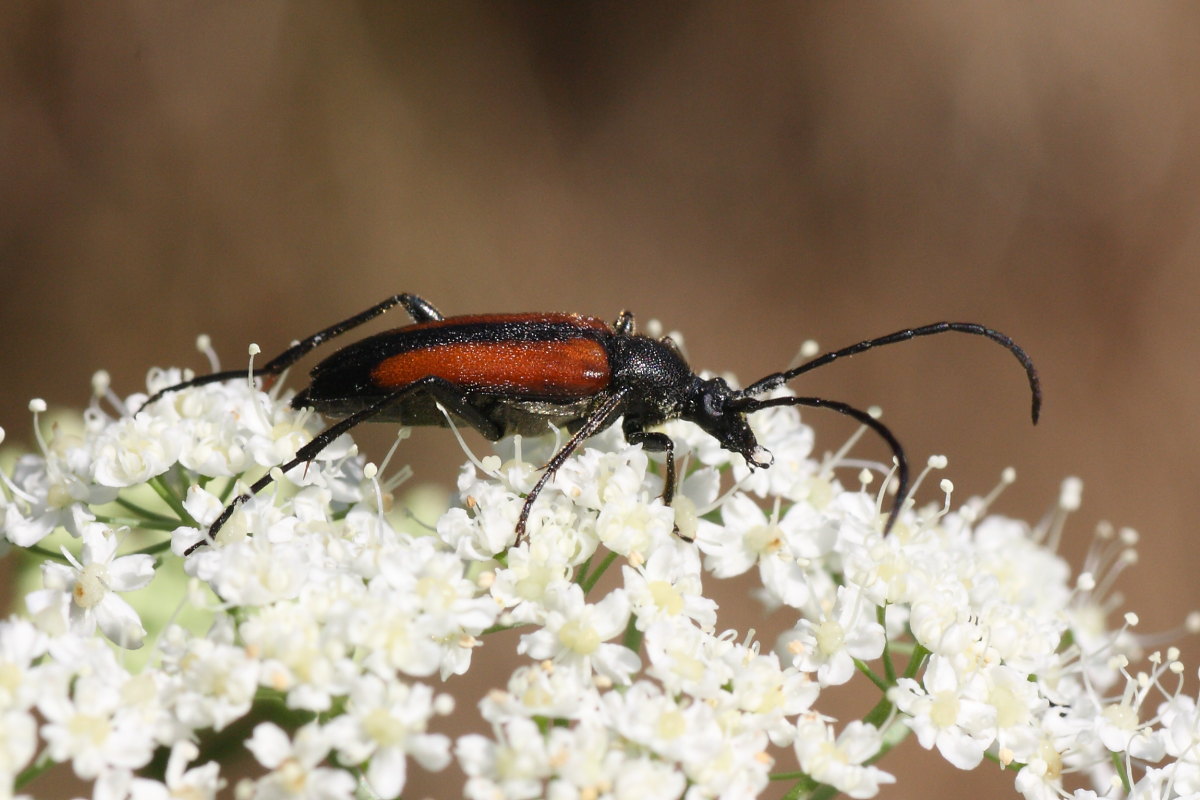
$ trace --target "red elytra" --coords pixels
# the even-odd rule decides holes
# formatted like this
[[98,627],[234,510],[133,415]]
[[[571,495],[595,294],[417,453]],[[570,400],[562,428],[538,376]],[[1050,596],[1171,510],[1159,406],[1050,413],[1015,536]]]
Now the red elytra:
[[506,341],[453,343],[426,347],[382,359],[371,372],[371,377],[377,387],[394,390],[399,389],[428,376],[436,376],[464,389],[481,388],[523,396],[562,399],[582,398],[596,395],[608,385],[611,373],[607,351],[599,341],[583,337],[561,341]]

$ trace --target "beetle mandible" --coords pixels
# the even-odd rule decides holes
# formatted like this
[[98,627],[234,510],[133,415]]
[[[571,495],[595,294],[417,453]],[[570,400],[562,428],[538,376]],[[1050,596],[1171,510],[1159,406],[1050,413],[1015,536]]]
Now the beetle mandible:
[[[674,442],[667,434],[648,429],[677,417],[697,424],[726,450],[742,455],[751,469],[771,466],[771,454],[758,444],[746,415],[773,406],[825,407],[857,420],[887,441],[896,462],[897,494],[884,529],[890,531],[907,497],[909,472],[902,446],[888,428],[865,412],[844,403],[813,397],[757,397],[811,370],[869,349],[928,335],[955,332],[984,336],[1004,346],[1024,367],[1032,395],[1032,420],[1037,423],[1041,404],[1040,380],[1030,357],[1006,335],[973,322],[943,322],[902,330],[820,355],[789,370],[768,375],[739,390],[731,387],[722,377],[705,379],[693,372],[672,339],[637,335],[633,314],[623,310],[611,326],[597,318],[565,313],[517,313],[444,317],[432,304],[413,294],[398,294],[294,344],[252,374],[257,377],[276,376],[315,348],[401,304],[414,323],[377,334],[337,351],[312,369],[310,385],[292,398],[291,405],[343,418],[316,436],[279,469],[285,472],[312,459],[338,437],[365,420],[387,421],[410,425],[448,425],[440,407],[493,442],[512,434],[541,435],[551,424],[569,429],[573,435],[548,461],[522,507],[515,531],[518,544],[524,539],[532,505],[548,481],[584,440],[623,417],[622,430],[627,441],[666,455],[663,501],[670,504],[675,490]],[[210,541],[238,507],[273,481],[269,473],[232,500],[208,529]],[[247,376],[244,369],[199,376],[164,389],[148,399],[146,405],[181,389]]]

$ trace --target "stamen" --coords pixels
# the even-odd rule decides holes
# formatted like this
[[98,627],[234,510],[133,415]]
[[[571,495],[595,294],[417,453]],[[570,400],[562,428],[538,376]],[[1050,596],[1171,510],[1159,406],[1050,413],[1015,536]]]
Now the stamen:
[[212,345],[210,336],[206,334],[201,334],[197,336],[195,345],[197,350],[203,354],[209,362],[210,366],[210,372],[216,373],[221,371],[219,357]]
[[943,455],[933,455],[928,458],[925,467],[912,484],[908,491],[909,498],[913,497],[916,493],[925,477],[933,470],[944,470],[948,464],[948,459]]
[[44,456],[48,461],[51,457],[51,453],[41,431],[39,421],[39,415],[47,410],[47,404],[42,398],[34,398],[29,401],[28,408],[33,415],[33,428],[36,441]]
[[487,475],[494,478],[501,478],[498,469],[485,466],[484,462],[479,459],[468,446],[458,430],[457,426],[448,412],[440,402],[435,401],[436,406],[446,419],[449,427],[457,441],[460,447],[469,460],[482,472]]

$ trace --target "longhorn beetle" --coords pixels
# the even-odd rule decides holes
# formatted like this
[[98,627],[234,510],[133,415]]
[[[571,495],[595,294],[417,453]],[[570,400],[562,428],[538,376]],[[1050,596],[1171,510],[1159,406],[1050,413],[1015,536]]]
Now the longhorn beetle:
[[[342,418],[299,449],[293,459],[281,467],[282,473],[310,460],[342,434],[367,420],[398,422],[405,425],[449,425],[439,406],[492,441],[514,434],[541,435],[552,425],[564,426],[574,434],[547,462],[544,471],[526,498],[516,526],[516,543],[523,541],[532,506],[547,482],[584,440],[622,418],[625,440],[666,456],[663,502],[671,503],[676,483],[672,438],[648,428],[679,417],[697,424],[726,450],[742,455],[751,469],[771,466],[771,454],[758,444],[746,415],[773,406],[825,407],[855,419],[887,441],[897,467],[897,495],[884,529],[890,530],[908,494],[908,465],[901,445],[889,429],[867,413],[843,403],[815,397],[757,397],[813,369],[872,348],[930,335],[957,332],[988,337],[1012,353],[1025,370],[1032,394],[1032,420],[1037,423],[1041,402],[1040,384],[1031,358],[1006,335],[975,323],[943,322],[903,330],[826,353],[791,369],[767,375],[743,389],[733,389],[720,377],[704,379],[693,372],[670,337],[656,339],[637,334],[632,313],[622,310],[612,326],[597,318],[565,313],[517,313],[444,317],[432,304],[413,294],[399,294],[292,345],[252,374],[259,377],[276,376],[318,346],[401,304],[414,323],[378,334],[339,350],[312,369],[310,385],[293,398],[291,405]],[[268,473],[226,506],[207,532],[210,541],[238,507],[273,481]],[[162,390],[148,399],[146,405],[173,391],[247,376],[243,369],[197,377]]]

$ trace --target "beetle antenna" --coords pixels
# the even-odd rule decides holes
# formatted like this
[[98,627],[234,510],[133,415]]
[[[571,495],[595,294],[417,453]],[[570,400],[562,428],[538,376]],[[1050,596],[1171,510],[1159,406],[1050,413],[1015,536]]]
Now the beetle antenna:
[[852,356],[875,347],[897,343],[919,337],[951,332],[958,332],[986,337],[1005,347],[1020,363],[1026,372],[1032,396],[1031,416],[1034,424],[1038,422],[1042,399],[1039,377],[1031,359],[1025,351],[1006,335],[976,323],[940,322],[929,325],[898,331],[888,335],[863,341],[848,347],[826,353],[789,370],[769,375],[736,393],[735,397],[746,397],[757,395],[780,386],[802,374],[830,363],[840,358]]
[[900,511],[908,497],[909,475],[907,461],[901,444],[888,427],[866,412],[842,402],[829,400],[817,397],[798,397],[789,396],[765,399],[747,398],[730,404],[739,412],[750,413],[769,407],[786,406],[801,406],[827,408],[852,418],[871,429],[885,441],[890,447],[897,466],[897,494],[883,531],[884,535],[888,534],[896,522]]

